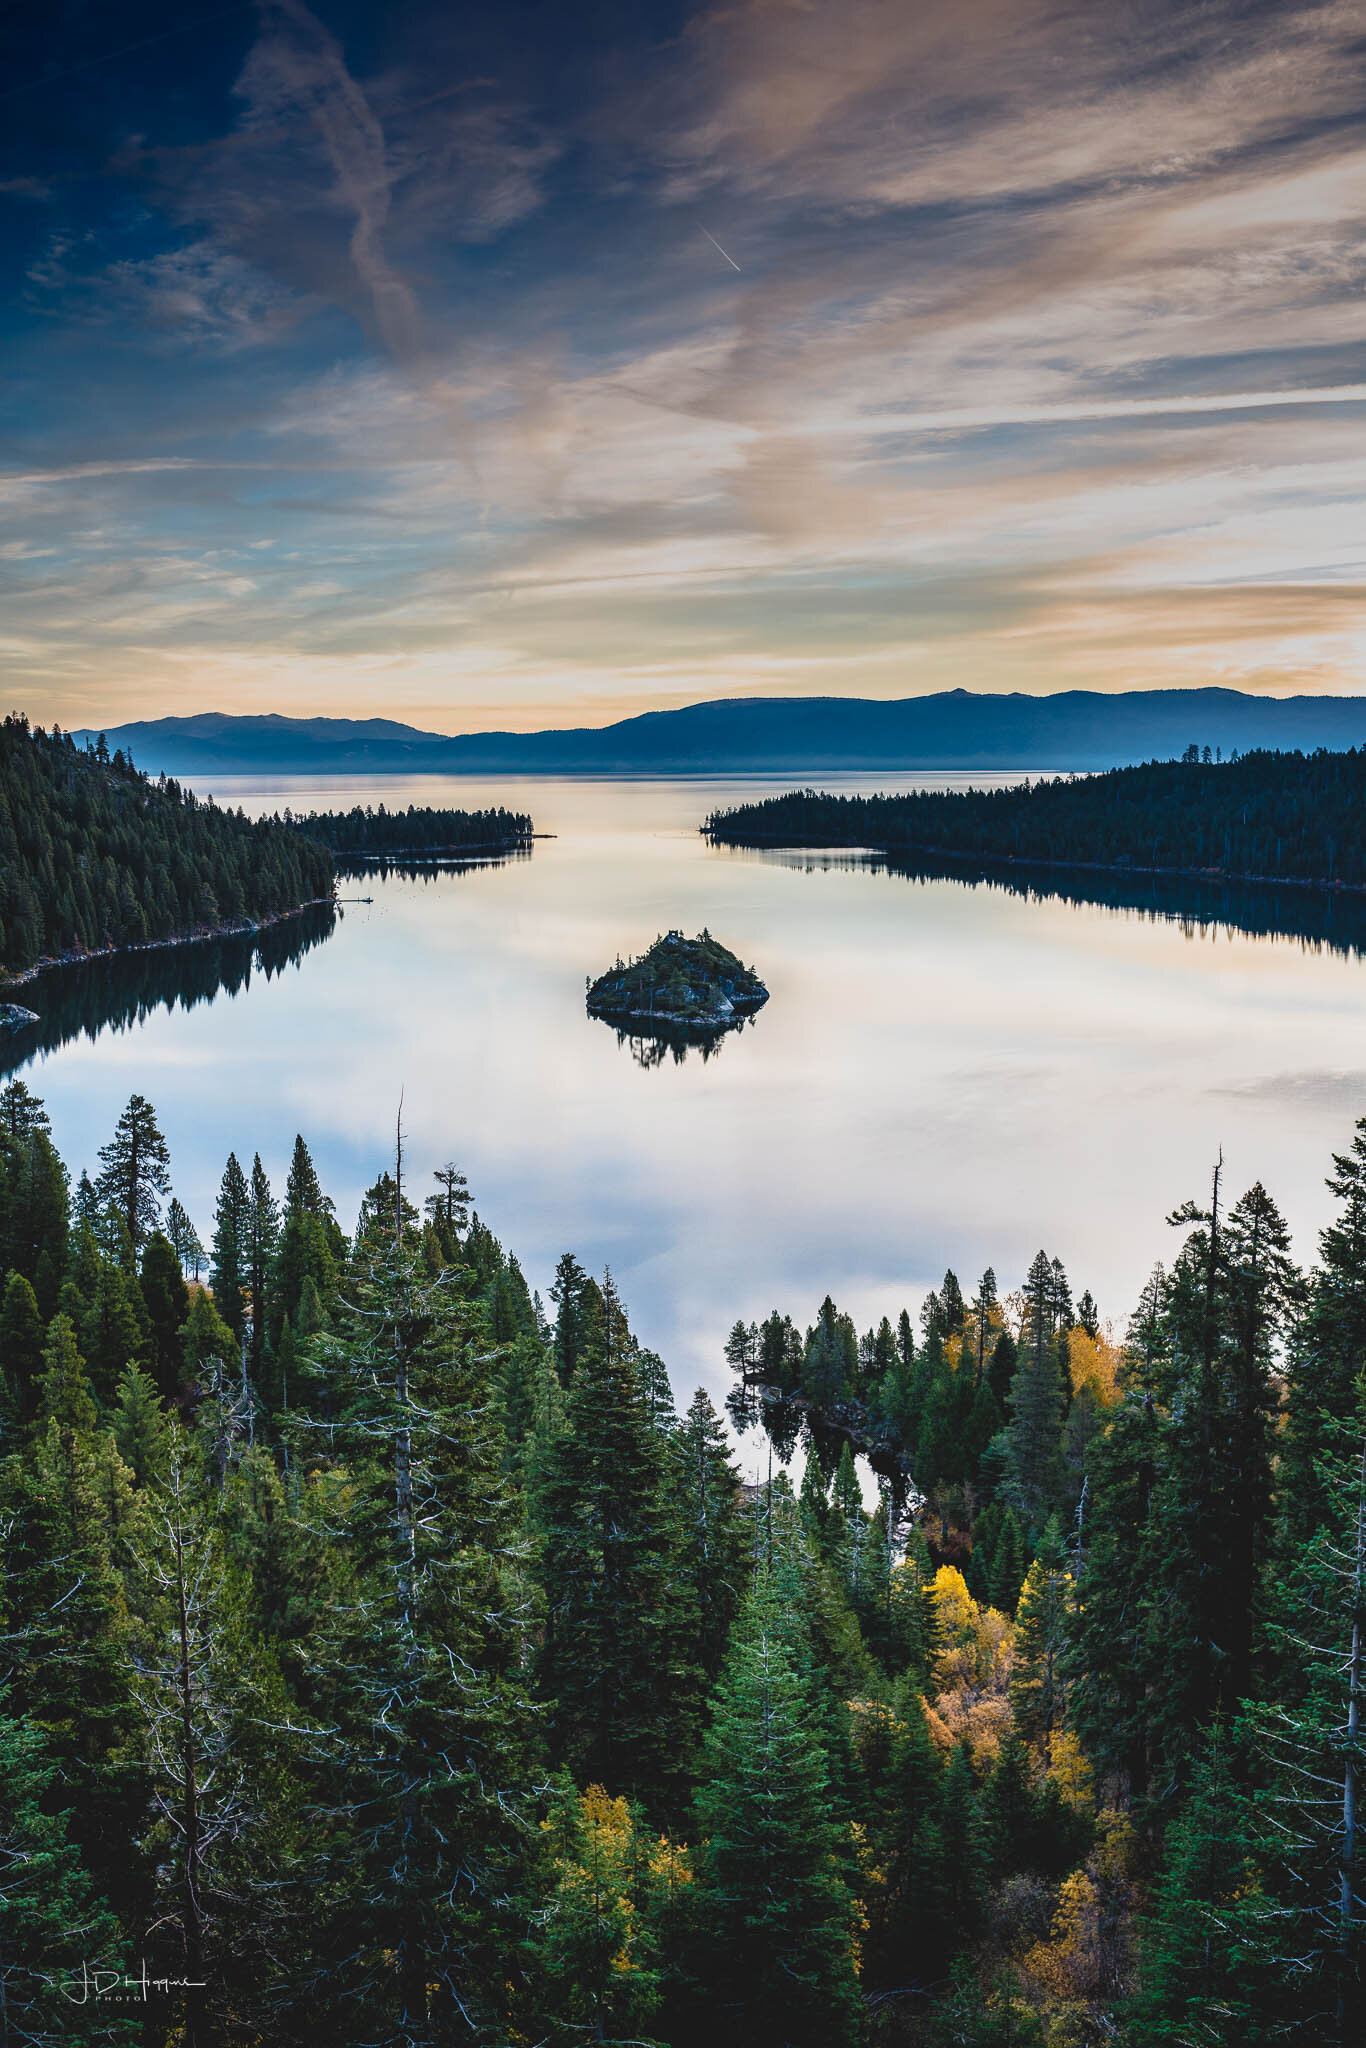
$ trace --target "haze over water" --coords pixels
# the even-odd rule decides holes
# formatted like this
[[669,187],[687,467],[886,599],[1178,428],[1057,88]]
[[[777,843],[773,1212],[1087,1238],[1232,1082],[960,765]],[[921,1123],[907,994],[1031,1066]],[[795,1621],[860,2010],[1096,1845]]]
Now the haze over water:
[[[1365,963],[1340,951],[947,880],[912,880],[840,859],[713,850],[696,831],[708,810],[767,786],[739,782],[411,779],[221,783],[216,794],[252,810],[411,802],[528,809],[546,834],[526,861],[343,882],[344,913],[334,934],[281,973],[189,1010],[156,1008],[131,1027],[76,1039],[20,1069],[46,1102],[72,1174],[89,1164],[134,1089],[152,1097],[171,1146],[175,1186],[206,1240],[226,1152],[257,1147],[278,1186],[300,1129],[349,1229],[362,1191],[389,1160],[401,1090],[413,1193],[449,1157],[467,1170],[481,1214],[544,1294],[562,1249],[616,1275],[638,1333],[668,1360],[678,1392],[729,1384],[720,1348],[731,1323],[780,1307],[806,1324],[828,1288],[861,1326],[911,1304],[952,1265],[967,1288],[988,1262],[1012,1289],[1041,1244],[1121,1327],[1150,1265],[1177,1248],[1163,1215],[1187,1195],[1202,1194],[1222,1143],[1233,1194],[1260,1177],[1285,1210],[1303,1259],[1331,1210],[1323,1175],[1366,1106]],[[697,1054],[647,1069],[584,1006],[584,980],[676,925],[690,935],[705,926],[763,975],[771,1001],[705,1063]],[[982,775],[840,779],[839,787],[909,787],[985,780]],[[165,994],[174,995],[185,955],[166,953]],[[44,1010],[43,981],[26,998]]]

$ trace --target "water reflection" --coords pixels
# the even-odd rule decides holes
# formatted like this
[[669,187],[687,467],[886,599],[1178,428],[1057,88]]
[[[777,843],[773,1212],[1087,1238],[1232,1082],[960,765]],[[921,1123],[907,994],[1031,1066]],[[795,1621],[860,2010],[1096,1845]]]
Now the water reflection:
[[38,1021],[0,1040],[0,1072],[10,1072],[81,1037],[94,1042],[103,1032],[122,1032],[142,1024],[158,1009],[187,1011],[250,988],[254,974],[269,981],[300,961],[332,934],[344,911],[323,903],[263,929],[219,938],[96,958],[51,969],[24,988],[25,1006],[38,1011]]
[[775,1387],[743,1379],[733,1386],[725,1398],[726,1412],[742,1439],[762,1429],[779,1464],[790,1468],[799,1450],[813,1451],[827,1483],[834,1477],[845,1444],[866,1460],[871,1471],[887,1483],[890,1502],[896,1512],[903,1510],[915,1492],[909,1459],[859,1426],[852,1416],[843,1419],[838,1411],[828,1414],[817,1413],[804,1396],[786,1393]]
[[913,883],[952,881],[970,890],[993,890],[1039,904],[1052,902],[1109,909],[1120,915],[1179,925],[1188,938],[1207,938],[1229,933],[1291,941],[1312,952],[1327,950],[1355,959],[1366,957],[1366,893],[1270,882],[1226,881],[1190,876],[1019,867],[958,859],[904,858],[864,849],[734,848],[730,856],[807,872],[854,871],[898,877]]
[[498,868],[531,860],[531,846],[520,846],[495,853],[459,856],[442,855],[422,856],[399,856],[382,854],[350,857],[339,856],[334,860],[339,881],[396,878],[408,881],[432,882],[440,876],[491,868]]
[[716,1056],[727,1039],[736,1035],[755,1020],[741,1016],[728,1025],[657,1024],[649,1028],[622,1026],[604,1018],[599,1020],[614,1030],[619,1045],[627,1047],[635,1064],[645,1070],[659,1068],[669,1061],[680,1067],[690,1055],[696,1055],[704,1064]]

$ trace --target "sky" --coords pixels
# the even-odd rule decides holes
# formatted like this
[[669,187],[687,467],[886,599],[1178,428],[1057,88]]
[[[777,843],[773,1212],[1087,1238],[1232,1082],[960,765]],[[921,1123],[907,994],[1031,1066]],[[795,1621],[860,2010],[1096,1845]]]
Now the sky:
[[1277,5],[1217,0],[724,0],[724,4],[282,0],[198,9],[194,0],[0,0],[0,652],[7,705],[72,727],[210,710],[396,717],[435,731],[587,724],[716,696],[1227,686],[1273,694],[1366,691],[1366,32],[1359,0]]

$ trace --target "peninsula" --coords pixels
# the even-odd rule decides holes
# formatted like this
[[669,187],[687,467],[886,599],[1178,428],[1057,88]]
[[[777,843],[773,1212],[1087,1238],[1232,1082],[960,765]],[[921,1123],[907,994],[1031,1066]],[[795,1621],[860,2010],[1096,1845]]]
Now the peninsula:
[[758,976],[705,930],[691,941],[675,929],[658,938],[639,959],[617,965],[588,986],[588,1013],[614,1024],[710,1034],[740,1024],[768,1000],[768,990]]

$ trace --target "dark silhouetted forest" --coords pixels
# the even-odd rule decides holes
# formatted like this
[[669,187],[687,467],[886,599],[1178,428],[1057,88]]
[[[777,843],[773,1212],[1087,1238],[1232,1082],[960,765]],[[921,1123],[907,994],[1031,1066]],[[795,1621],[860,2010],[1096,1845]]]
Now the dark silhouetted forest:
[[715,841],[734,845],[849,846],[991,860],[1176,871],[1366,888],[1366,751],[1300,753],[1252,752],[1222,763],[1192,747],[1184,759],[1122,768],[1087,777],[1046,779],[1002,789],[844,797],[806,789],[712,813],[702,829]]
[[144,777],[120,752],[78,749],[70,736],[31,729],[24,718],[11,716],[0,727],[0,972],[16,974],[45,958],[164,940],[276,917],[333,893],[332,860],[324,846],[275,824],[203,802],[171,780]]
[[295,813],[287,810],[279,821],[310,839],[319,840],[347,863],[368,855],[458,855],[487,851],[512,851],[528,847],[533,837],[532,818],[500,808],[476,811],[416,807],[391,811],[382,803],[375,807],[353,807],[350,811]]

